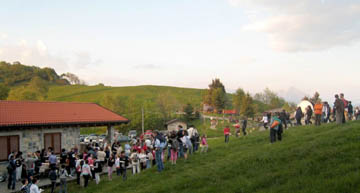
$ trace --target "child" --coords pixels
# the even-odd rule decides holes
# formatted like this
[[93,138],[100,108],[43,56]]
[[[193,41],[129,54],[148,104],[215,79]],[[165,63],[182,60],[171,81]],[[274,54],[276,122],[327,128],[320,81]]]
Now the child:
[[114,155],[111,155],[108,161],[108,178],[110,182],[112,179],[113,165],[114,167],[115,161]]
[[120,156],[119,153],[116,157],[115,164],[117,176],[121,175],[120,174]]
[[63,165],[61,166],[60,175],[60,193],[65,192],[63,193],[67,193],[67,179],[68,175],[65,165]]
[[144,170],[146,168],[147,156],[144,149],[142,149],[140,155],[139,153],[139,157],[141,168],[141,170]]
[[51,193],[55,193],[54,192],[56,185],[57,175],[56,170],[56,166],[52,166],[51,169],[51,171],[49,173],[49,178],[51,182]]
[[178,152],[179,144],[178,140],[176,138],[176,134],[172,134],[171,139],[171,162],[174,166],[176,164]]
[[137,174],[135,173],[140,173],[139,157],[138,156],[136,148],[135,150],[134,148],[133,152],[130,157],[132,164],[133,171],[133,175]]
[[147,152],[147,156],[146,167],[147,169],[151,168],[152,162],[154,158],[153,157],[152,150],[149,148]]
[[120,159],[119,157],[120,163],[120,173],[123,177],[124,182],[127,178],[126,173],[127,167],[129,163],[129,159],[127,155],[126,157],[125,151],[122,151],[120,155]]
[[88,160],[85,160],[85,162],[83,166],[82,167],[81,177],[82,175],[84,179],[84,187],[86,188],[88,185],[89,178],[91,177],[91,170],[89,165],[88,164]]
[[201,153],[205,152],[206,153],[208,149],[208,145],[207,141],[206,136],[204,133],[201,139]]
[[30,193],[30,191],[31,183],[28,183],[28,179],[23,179],[22,181],[23,185],[21,189],[21,192],[24,193]]
[[98,157],[94,163],[94,167],[95,177],[96,184],[99,184],[100,182],[100,173],[101,173],[103,168],[102,167],[102,162]]
[[40,190],[37,184],[38,184],[38,179],[37,178],[33,178],[32,183],[32,185],[30,187],[30,192],[33,193],[40,193],[44,191],[41,189]]

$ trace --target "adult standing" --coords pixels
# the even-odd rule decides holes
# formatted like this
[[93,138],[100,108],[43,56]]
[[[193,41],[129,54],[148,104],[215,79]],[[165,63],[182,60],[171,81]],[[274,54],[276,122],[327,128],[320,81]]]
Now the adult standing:
[[287,125],[286,118],[287,120],[286,115],[286,110],[285,112],[284,108],[280,114],[279,118],[281,121],[285,129],[287,129]]
[[13,190],[15,189],[16,177],[16,166],[15,162],[14,155],[10,155],[9,158],[9,163],[7,167],[8,175],[8,189],[12,189]]
[[155,131],[154,136],[155,134],[155,152],[156,150],[155,157],[158,170],[158,172],[162,172],[162,171],[164,168],[162,157],[163,148],[165,145],[165,141],[158,131]]
[[315,124],[316,126],[320,126],[321,124],[321,119],[323,107],[323,105],[319,99],[314,106],[315,120]]
[[336,94],[335,97],[335,101],[334,105],[336,112],[335,111],[336,119],[336,123],[339,124],[344,123],[343,118],[344,120],[344,102],[338,97],[340,96]]
[[301,107],[297,107],[295,114],[295,118],[297,122],[298,127],[299,126],[302,125],[301,122],[302,116],[303,118],[303,113]]
[[229,141],[230,130],[229,126],[226,126],[223,131],[224,133],[225,139],[225,143],[228,143]]
[[344,105],[344,107],[342,119],[342,123],[345,123],[346,122],[345,113],[345,109],[348,108],[348,101],[344,98],[344,94],[342,92],[340,95],[340,98]]
[[324,102],[322,112],[323,117],[323,121],[324,123],[328,123],[330,117],[330,113],[331,113],[330,107],[328,103],[329,102]]
[[272,143],[276,142],[277,139],[277,137],[280,142],[282,140],[281,136],[282,132],[281,129],[282,124],[280,118],[279,120],[279,116],[277,112],[272,118],[270,125],[270,142]]
[[306,125],[311,124],[312,124],[311,120],[313,112],[311,106],[309,105],[306,110],[306,116],[305,123]]
[[351,101],[349,101],[348,104],[348,116],[349,120],[352,120],[353,112],[353,107]]
[[247,124],[247,118],[246,116],[242,122],[242,131],[244,136],[248,135],[247,134],[246,132]]

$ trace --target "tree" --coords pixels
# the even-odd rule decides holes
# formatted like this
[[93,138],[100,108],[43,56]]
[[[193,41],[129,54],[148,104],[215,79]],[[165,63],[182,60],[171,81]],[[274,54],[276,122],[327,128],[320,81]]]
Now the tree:
[[209,84],[209,88],[206,92],[203,99],[204,103],[210,105],[215,108],[218,112],[224,109],[227,101],[225,88],[223,84],[221,83],[219,79],[214,79],[210,85]]
[[233,106],[238,113],[240,110],[241,105],[243,98],[245,95],[245,91],[241,88],[240,88],[236,90],[236,92],[233,97]]
[[276,93],[272,91],[268,88],[267,88],[262,92],[264,93],[258,93],[254,95],[255,100],[259,101],[267,105],[268,109],[280,108],[285,104],[285,100],[277,95]]
[[255,113],[253,103],[253,99],[249,93],[247,93],[242,99],[241,107],[240,110],[240,114],[247,117],[253,117]]
[[79,77],[72,73],[68,72],[61,75],[62,78],[67,78],[71,84],[79,85],[81,82],[79,78]]
[[6,86],[4,84],[0,84],[0,100],[5,100],[8,96],[10,89]]
[[189,103],[185,106],[184,110],[185,114],[184,116],[186,121],[191,121],[193,119],[193,115],[192,115],[194,111],[194,109],[190,103]]

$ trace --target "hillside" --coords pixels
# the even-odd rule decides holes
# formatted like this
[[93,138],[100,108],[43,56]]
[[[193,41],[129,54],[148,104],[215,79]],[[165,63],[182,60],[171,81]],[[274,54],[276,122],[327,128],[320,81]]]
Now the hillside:
[[119,87],[97,86],[70,85],[69,85],[65,86],[53,86],[49,88],[47,100],[52,101],[66,101],[89,102],[100,103],[104,97],[107,95],[124,97],[128,99],[135,96],[137,100],[142,101],[146,100],[153,101],[163,94],[167,94],[167,97],[173,97],[179,103],[184,105],[188,103],[199,106],[202,100],[202,89],[197,89],[185,88],[162,86],[137,86]]
[[359,130],[360,122],[352,122],[344,125],[329,124],[318,127],[311,126],[295,127],[285,131],[284,140],[270,145],[268,138],[268,132],[255,132],[245,138],[238,139],[231,137],[229,144],[223,144],[223,138],[209,140],[210,144],[210,153],[192,156],[187,162],[180,160],[176,166],[165,164],[165,171],[159,175],[154,168],[133,177],[129,172],[129,179],[124,183],[119,177],[110,182],[104,176],[100,185],[91,184],[86,190],[73,184],[70,185],[70,192],[84,193],[125,192],[202,192],[242,192],[247,193],[260,192],[289,193],[320,192],[318,193],[360,192],[359,157],[360,153]]

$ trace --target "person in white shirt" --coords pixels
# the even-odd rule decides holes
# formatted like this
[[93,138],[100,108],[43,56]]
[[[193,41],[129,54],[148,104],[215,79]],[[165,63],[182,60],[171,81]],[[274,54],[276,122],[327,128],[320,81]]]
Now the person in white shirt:
[[38,182],[37,178],[33,178],[31,187],[30,188],[30,193],[40,193],[44,191],[41,189],[40,190],[37,184]]
[[268,121],[268,116],[265,114],[264,114],[262,119],[261,122],[263,122],[263,125],[265,129],[269,128],[267,127]]
[[144,150],[142,148],[140,155],[139,153],[139,158],[141,167],[141,171],[142,170],[146,169],[147,156]]
[[140,173],[140,168],[139,157],[137,152],[134,148],[133,152],[130,157],[132,165],[133,171],[133,175],[137,174],[135,173]]
[[81,177],[82,175],[84,179],[84,187],[87,187],[88,185],[89,178],[92,176],[90,166],[88,164],[88,160],[85,160],[85,164],[82,167]]

